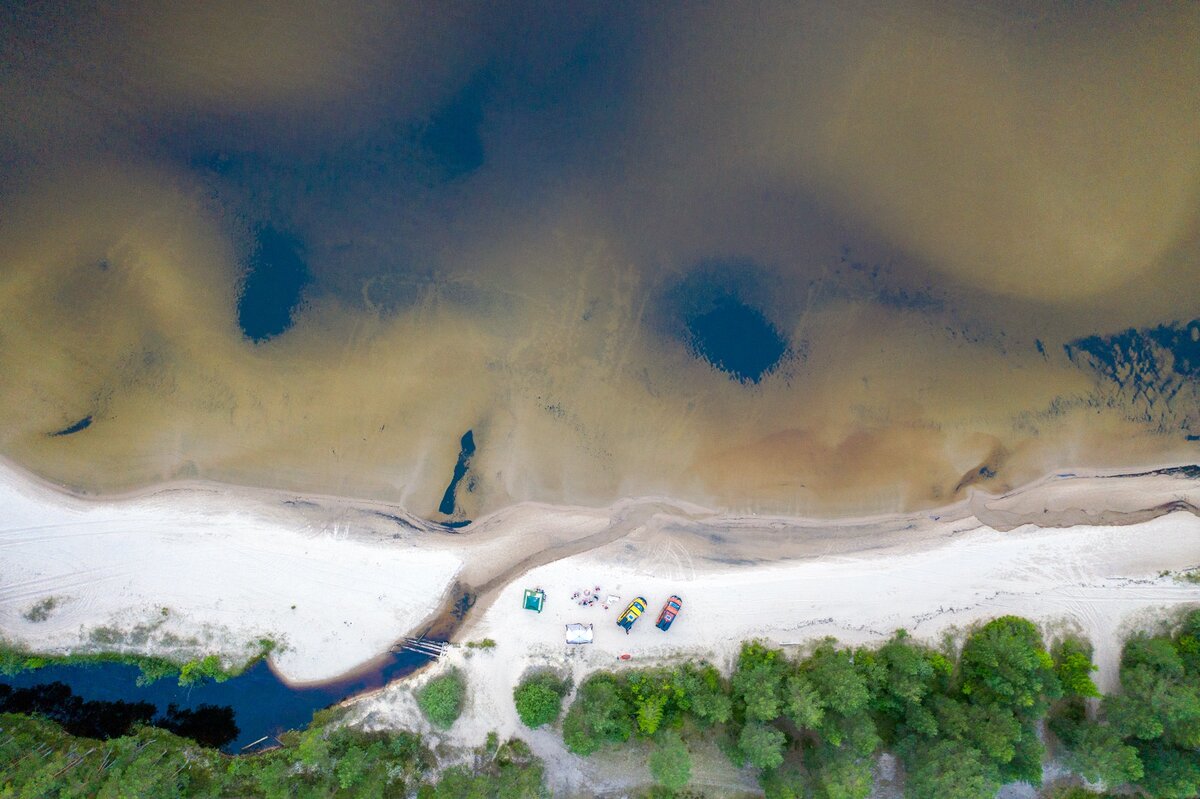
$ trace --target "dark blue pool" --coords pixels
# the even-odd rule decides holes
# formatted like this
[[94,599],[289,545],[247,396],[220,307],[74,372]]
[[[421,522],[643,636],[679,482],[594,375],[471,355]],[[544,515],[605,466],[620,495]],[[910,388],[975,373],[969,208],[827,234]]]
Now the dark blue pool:
[[361,672],[338,681],[303,687],[292,687],[281,681],[265,661],[260,661],[240,675],[221,683],[209,680],[187,687],[180,687],[175,678],[169,677],[145,686],[136,685],[141,671],[135,666],[117,663],[47,667],[0,678],[0,684],[19,690],[58,682],[68,686],[75,695],[86,701],[149,703],[154,705],[159,715],[166,715],[170,706],[175,705],[177,710],[193,710],[205,705],[231,709],[238,730],[233,740],[221,747],[225,752],[236,753],[264,736],[274,736],[286,730],[305,727],[311,720],[314,712],[354,695],[380,687],[392,680],[410,673],[430,660],[429,656],[404,650],[382,658]]

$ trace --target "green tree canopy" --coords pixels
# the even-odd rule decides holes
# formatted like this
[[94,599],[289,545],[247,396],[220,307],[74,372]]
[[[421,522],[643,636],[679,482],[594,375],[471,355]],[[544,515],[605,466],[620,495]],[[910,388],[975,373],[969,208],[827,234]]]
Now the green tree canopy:
[[600,672],[592,675],[582,684],[564,720],[563,727],[564,742],[569,750],[576,754],[587,755],[594,753],[607,744],[624,742],[629,739],[633,731],[630,706],[625,699],[616,677],[610,673]]
[[465,682],[461,673],[455,669],[433,679],[416,692],[416,700],[423,714],[435,727],[446,729],[450,728],[462,712],[465,699]]
[[738,738],[739,751],[748,763],[760,769],[772,769],[782,765],[784,758],[784,751],[787,741],[785,734],[776,728],[760,722],[751,722],[746,724]]
[[1090,647],[1078,639],[1068,638],[1056,644],[1053,653],[1055,672],[1062,686],[1064,696],[1099,697],[1101,694],[1090,675],[1097,667],[1092,663]]
[[668,790],[677,791],[685,787],[690,780],[692,765],[691,757],[681,736],[675,730],[666,730],[656,737],[648,762],[649,769],[654,780]]
[[746,719],[758,721],[773,721],[782,714],[781,700],[784,680],[788,670],[788,664],[781,651],[764,646],[760,641],[743,644],[732,680],[734,698],[743,707]]
[[819,696],[826,710],[846,716],[854,715],[866,709],[870,696],[865,678],[855,667],[851,651],[844,649],[835,649],[833,641],[829,640],[821,644],[804,663],[802,668]]
[[918,758],[909,758],[911,766],[907,773],[906,799],[992,799],[1002,784],[996,768],[983,754],[960,740],[945,740],[938,743]]
[[1005,616],[991,621],[969,636],[964,646],[960,661],[963,692],[977,702],[1011,707],[1016,712],[1031,716],[1040,716],[1045,713],[1048,701],[1061,695],[1061,687],[1054,672],[1052,656],[1044,649],[1040,633],[1032,623],[1019,617]]
[[527,727],[535,728],[556,722],[561,714],[562,702],[570,687],[569,681],[560,678],[551,672],[543,671],[525,677],[513,691],[514,702],[519,718]]

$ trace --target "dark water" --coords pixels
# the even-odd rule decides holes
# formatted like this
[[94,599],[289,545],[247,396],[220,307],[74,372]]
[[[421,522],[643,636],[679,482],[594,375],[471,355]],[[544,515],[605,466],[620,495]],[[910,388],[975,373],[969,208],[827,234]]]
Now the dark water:
[[300,302],[303,289],[310,279],[307,265],[302,257],[300,244],[295,238],[270,227],[266,227],[257,234],[254,251],[250,259],[238,303],[238,320],[244,335],[255,342],[265,341],[285,331],[291,326],[293,314]]
[[53,437],[59,437],[71,435],[87,428],[93,423],[93,416],[88,415],[69,425],[49,434]]
[[[208,680],[185,688],[169,677],[145,686],[136,685],[141,672],[137,667],[118,663],[71,666],[51,666],[2,678],[0,688],[25,689],[59,683],[69,688],[73,698],[57,687],[43,689],[40,694],[63,705],[77,698],[86,702],[119,702],[128,704],[101,709],[122,719],[155,716],[169,723],[160,725],[188,734],[188,725],[218,733],[227,723],[222,710],[228,708],[238,732],[222,749],[233,754],[261,737],[307,726],[314,712],[354,695],[380,687],[410,673],[430,660],[428,656],[405,651],[390,655],[381,666],[337,682],[304,687],[291,687],[281,681],[263,660],[239,676],[222,683]],[[88,723],[88,708],[82,708],[74,715],[84,717],[83,723]],[[129,703],[146,703],[147,707],[130,707]]]
[[689,325],[692,348],[713,366],[727,373],[733,378],[743,382],[757,383],[780,362],[787,350],[787,343],[758,310],[731,299],[722,302],[714,309],[692,320]]
[[452,478],[439,505],[439,510],[442,514],[451,515],[455,513],[457,505],[456,497],[458,486],[468,471],[471,459],[476,450],[472,430],[468,430],[462,437],[460,443],[460,452],[454,468]]

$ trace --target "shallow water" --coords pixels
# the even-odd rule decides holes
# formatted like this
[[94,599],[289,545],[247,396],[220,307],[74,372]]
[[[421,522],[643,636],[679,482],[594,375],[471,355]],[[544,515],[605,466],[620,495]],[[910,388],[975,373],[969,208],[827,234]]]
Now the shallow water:
[[[104,492],[189,476],[401,501],[414,512],[459,521],[520,500],[601,504],[629,494],[662,494],[729,507],[811,514],[852,514],[945,504],[974,486],[1001,491],[1052,469],[1194,459],[1200,430],[1196,337],[1200,243],[1200,7],[1192,5],[912,3],[893,6],[791,3],[668,11],[652,4],[599,8],[303,3],[284,12],[267,4],[5,5],[0,21],[0,453],[73,488]],[[464,429],[474,433],[469,465],[458,458]]]

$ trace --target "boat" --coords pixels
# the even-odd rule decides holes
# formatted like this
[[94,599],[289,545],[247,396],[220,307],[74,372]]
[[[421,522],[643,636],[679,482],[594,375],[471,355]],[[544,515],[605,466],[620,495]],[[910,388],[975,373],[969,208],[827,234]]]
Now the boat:
[[625,629],[627,634],[630,632],[633,625],[641,615],[645,612],[647,600],[643,597],[638,596],[632,601],[618,620],[617,624]]
[[662,631],[667,631],[678,615],[681,612],[682,602],[681,598],[676,595],[672,595],[666,602],[661,611],[655,626]]

